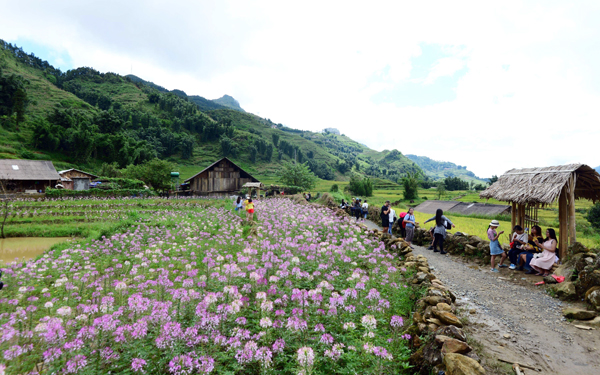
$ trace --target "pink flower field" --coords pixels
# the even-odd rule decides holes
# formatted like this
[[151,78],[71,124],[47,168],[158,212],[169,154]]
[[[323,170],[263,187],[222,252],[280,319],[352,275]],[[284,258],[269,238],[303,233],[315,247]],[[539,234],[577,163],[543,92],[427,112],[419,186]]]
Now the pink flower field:
[[3,268],[5,288],[0,293],[0,368],[4,367],[7,374],[96,374],[119,373],[175,374],[386,374],[408,373],[409,337],[402,331],[415,301],[415,291],[405,283],[409,276],[396,266],[398,258],[345,217],[338,217],[325,207],[297,204],[287,198],[257,201],[255,227],[250,227],[226,204],[190,204],[156,212],[153,217],[109,238],[71,242],[47,252],[36,260],[12,264]]

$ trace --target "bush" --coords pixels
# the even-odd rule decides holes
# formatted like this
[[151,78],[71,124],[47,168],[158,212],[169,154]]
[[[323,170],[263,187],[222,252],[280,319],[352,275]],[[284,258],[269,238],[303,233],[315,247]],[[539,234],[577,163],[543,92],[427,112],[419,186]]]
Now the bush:
[[140,180],[136,179],[122,178],[110,178],[102,177],[97,180],[102,182],[101,186],[105,191],[107,186],[113,189],[144,189],[144,182]]
[[404,177],[402,178],[402,182],[404,190],[404,199],[409,200],[418,199],[418,188],[421,182],[420,175],[416,173],[409,173]]
[[595,205],[590,208],[586,218],[590,223],[594,229],[599,230],[600,230],[600,203],[596,203]]
[[338,192],[339,190],[339,186],[337,184],[333,184],[330,189],[330,192]]

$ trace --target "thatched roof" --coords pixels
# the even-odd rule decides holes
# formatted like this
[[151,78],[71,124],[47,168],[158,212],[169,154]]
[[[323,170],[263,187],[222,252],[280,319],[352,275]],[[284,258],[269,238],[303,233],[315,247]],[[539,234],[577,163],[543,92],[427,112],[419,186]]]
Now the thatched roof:
[[14,180],[21,181],[25,180],[34,181],[56,181],[61,179],[51,161],[29,160],[5,159],[0,159],[0,180]]
[[263,184],[260,182],[250,182],[246,183],[241,187],[246,188],[264,188],[264,184]]
[[493,198],[500,201],[513,202],[521,204],[552,204],[560,195],[562,188],[567,185],[571,175],[575,175],[575,199],[589,199],[595,202],[600,200],[600,174],[590,167],[583,164],[570,164],[568,165],[539,168],[512,169],[499,177],[498,181],[479,194],[481,198]]

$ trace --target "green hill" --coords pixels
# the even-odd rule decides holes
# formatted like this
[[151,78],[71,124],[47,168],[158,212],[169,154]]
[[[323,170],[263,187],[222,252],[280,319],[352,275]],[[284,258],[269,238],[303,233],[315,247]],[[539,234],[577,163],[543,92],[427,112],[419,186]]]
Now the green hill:
[[245,112],[232,97],[224,97],[235,109],[225,108],[222,100],[213,101],[197,96],[189,96],[181,90],[169,90],[135,76],[123,76],[113,73],[102,73],[87,67],[62,72],[41,59],[0,39],[0,158],[48,159],[53,161],[58,168],[77,168],[98,172],[104,163],[114,163],[120,168],[158,158],[175,162],[185,178],[223,156],[227,156],[258,177],[273,181],[282,162],[293,160],[307,162],[315,174],[324,179],[348,180],[353,173],[395,181],[407,172],[421,171],[419,167],[396,150],[379,153],[342,135],[297,130]]
[[236,110],[241,112],[245,112],[241,107],[238,101],[234,99],[234,98],[228,95],[225,95],[220,98],[211,100],[213,101],[213,102],[228,108]]
[[426,175],[434,179],[443,179],[447,177],[457,177],[470,182],[479,183],[486,183],[487,181],[478,177],[472,172],[467,170],[466,166],[462,166],[449,162],[441,161],[437,161],[425,156],[420,156],[409,154],[405,156],[414,162],[424,171]]

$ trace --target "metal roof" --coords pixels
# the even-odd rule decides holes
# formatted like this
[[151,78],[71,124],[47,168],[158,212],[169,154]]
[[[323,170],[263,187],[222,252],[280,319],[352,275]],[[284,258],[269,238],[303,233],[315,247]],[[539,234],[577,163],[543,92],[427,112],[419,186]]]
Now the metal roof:
[[0,180],[60,180],[60,177],[51,161],[29,160],[7,159],[0,159]]

